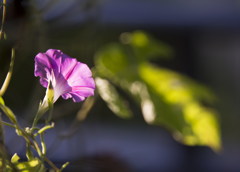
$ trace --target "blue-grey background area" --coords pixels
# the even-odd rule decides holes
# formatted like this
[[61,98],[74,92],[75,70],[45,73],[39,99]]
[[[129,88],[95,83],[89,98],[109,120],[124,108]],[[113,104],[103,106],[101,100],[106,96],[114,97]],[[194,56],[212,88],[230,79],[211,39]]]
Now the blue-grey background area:
[[[99,98],[87,118],[79,127],[76,133],[70,138],[63,137],[71,124],[77,111],[83,103],[74,104],[71,99],[66,101],[61,98],[56,102],[54,113],[55,129],[49,130],[45,135],[47,147],[47,156],[58,166],[69,160],[70,164],[66,171],[100,172],[157,172],[162,171],[166,172],[183,171],[209,172],[215,171],[222,172],[226,171],[231,172],[240,171],[240,90],[240,1],[230,0],[135,0],[15,0],[7,0],[8,5],[6,22],[4,28],[8,36],[7,42],[0,41],[0,83],[4,80],[9,64],[12,45],[17,44],[16,61],[12,80],[4,98],[5,102],[16,114],[22,126],[28,127],[38,107],[39,100],[43,98],[45,91],[39,83],[39,79],[34,77],[34,57],[39,52],[44,52],[50,48],[60,49],[65,53],[93,67],[93,57],[98,48],[108,43],[118,41],[118,36],[122,33],[137,30],[145,30],[156,38],[169,44],[176,51],[173,61],[162,64],[158,60],[154,62],[184,74],[210,87],[218,97],[216,107],[219,112],[222,131],[223,151],[217,154],[207,147],[190,147],[182,145],[174,140],[172,136],[163,128],[159,126],[151,126],[145,123],[140,110],[131,100],[130,104],[134,112],[134,117],[129,120],[124,120],[117,117],[109,110],[103,101]],[[11,155],[17,152],[24,161],[26,149],[24,141],[16,135],[13,129],[5,126],[6,140],[6,145]]]

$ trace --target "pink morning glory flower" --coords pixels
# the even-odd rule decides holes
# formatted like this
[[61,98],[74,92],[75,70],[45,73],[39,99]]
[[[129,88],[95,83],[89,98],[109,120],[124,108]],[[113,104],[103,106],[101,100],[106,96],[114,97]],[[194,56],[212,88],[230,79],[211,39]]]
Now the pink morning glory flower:
[[[40,53],[36,55],[35,60],[35,69],[34,73],[36,77],[40,76],[40,82],[46,89],[51,80],[52,87],[54,91],[54,95],[53,102],[55,102],[61,95],[65,99],[72,98],[74,102],[79,102],[84,100],[85,98],[94,94],[95,85],[94,80],[92,77],[92,72],[86,64],[79,62],[74,58],[68,56],[59,50],[49,49],[44,53]],[[43,103],[48,99],[45,97]]]

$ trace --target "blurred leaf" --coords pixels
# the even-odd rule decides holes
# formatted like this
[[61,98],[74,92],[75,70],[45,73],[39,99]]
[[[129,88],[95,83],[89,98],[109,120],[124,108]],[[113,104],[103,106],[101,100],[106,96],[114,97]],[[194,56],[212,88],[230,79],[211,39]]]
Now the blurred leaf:
[[172,48],[163,42],[160,41],[154,38],[145,32],[140,30],[138,30],[131,33],[124,33],[120,35],[120,39],[123,44],[129,44],[131,45],[134,52],[139,60],[145,60],[155,58],[169,58],[173,57],[173,52]]
[[[193,87],[197,84],[192,85],[193,81],[189,83],[185,81],[190,81],[190,79],[186,79],[181,75],[171,71],[164,69],[159,68],[148,63],[143,63],[140,67],[140,76],[154,93],[153,96],[156,95],[163,100],[158,100],[155,98],[154,102],[158,115],[154,121],[156,123],[163,122],[173,129],[173,133],[176,139],[188,145],[208,145],[216,151],[220,150],[221,146],[219,126],[215,111],[209,108],[204,107],[200,102],[199,98],[205,98],[205,96],[201,97],[195,95],[200,93],[195,91],[199,89],[198,88],[202,89],[205,87],[197,85],[197,87]],[[163,101],[174,109],[173,114],[170,113],[166,114],[161,113],[161,109],[159,105],[160,101]],[[173,123],[173,118],[176,118],[178,123]],[[213,98],[209,94],[209,99]],[[168,118],[172,115],[172,119]],[[168,117],[166,116],[171,115]]]
[[[123,89],[141,108],[145,121],[150,124],[155,124],[165,126],[173,135],[176,140],[188,145],[206,145],[217,151],[221,149],[220,131],[215,111],[202,105],[202,102],[210,104],[217,100],[210,90],[187,77],[172,71],[152,65],[146,60],[156,55],[163,55],[170,56],[172,51],[163,44],[161,44],[157,41],[141,31],[137,31],[132,33],[126,33],[120,36],[120,39],[123,44],[129,44],[132,46],[128,47],[125,45],[115,43],[107,45],[97,52],[95,58],[96,73],[103,78],[107,78],[115,85]],[[108,86],[110,84],[107,80],[103,80],[103,82],[96,84],[98,88],[101,87],[105,87],[103,93],[108,92],[107,96],[109,100],[114,99],[111,92],[116,92],[113,85]]]
[[[3,166],[2,168],[3,164],[2,159],[0,159],[0,170],[3,171],[3,169],[7,172],[14,172],[14,170],[7,164],[4,169]],[[15,171],[16,171],[16,170],[15,169]]]
[[194,97],[200,101],[205,101],[210,104],[213,104],[217,99],[215,95],[214,95],[210,89],[194,81],[182,75],[180,76],[179,74],[179,76],[183,82],[187,83],[189,88],[191,89],[194,94]]
[[95,60],[96,66],[102,68],[97,70],[103,73],[103,74],[114,75],[117,73],[121,72],[129,65],[129,61],[127,56],[122,47],[117,43],[112,43],[114,44],[110,44],[102,48],[101,51],[98,51],[95,56],[96,56]]
[[96,77],[95,80],[97,89],[98,89],[99,94],[104,101],[106,102],[108,107],[118,116],[122,118],[128,118],[132,117],[132,115],[131,111],[127,105],[127,101],[122,98],[118,93],[114,86],[110,84],[107,80]]
[[138,75],[137,72],[138,62],[127,55],[128,54],[126,49],[120,44],[116,43],[111,43],[113,44],[106,45],[95,54],[95,64],[97,71],[99,75],[104,77],[111,78],[111,81],[116,82],[120,81],[114,76],[116,75],[120,76],[119,77],[134,81],[137,75]]
[[[20,158],[19,158],[17,154],[15,153],[12,158],[11,160],[11,164],[12,162],[15,168],[16,168],[18,172],[44,172],[45,170],[45,168],[41,161],[37,158],[35,158],[31,160],[24,162],[18,162]],[[8,165],[7,167],[7,171],[12,172],[15,170],[12,170]],[[1,165],[2,167],[2,163],[1,161]]]

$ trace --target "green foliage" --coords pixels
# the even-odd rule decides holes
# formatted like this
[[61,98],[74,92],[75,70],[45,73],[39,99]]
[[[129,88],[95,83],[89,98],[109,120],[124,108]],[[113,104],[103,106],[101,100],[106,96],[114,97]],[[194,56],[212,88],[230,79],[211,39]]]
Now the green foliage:
[[[164,126],[171,132],[175,139],[187,145],[206,145],[217,151],[221,150],[220,131],[216,113],[212,108],[205,107],[202,102],[209,104],[214,103],[215,97],[210,90],[189,78],[173,71],[155,66],[147,61],[152,58],[171,58],[173,54],[173,50],[167,45],[158,41],[142,31],[136,31],[132,33],[123,33],[120,37],[121,43],[114,43],[104,46],[96,53],[95,58],[96,74],[102,78],[96,78],[96,85],[100,95],[107,104],[110,109],[117,115],[123,117],[130,112],[129,107],[122,106],[126,100],[118,94],[114,86],[120,88],[128,94],[141,108],[145,121],[150,124],[160,125]],[[109,81],[114,84],[113,86]]]
[[96,84],[98,88],[98,91],[103,100],[107,103],[108,107],[118,116],[122,118],[128,118],[132,117],[132,113],[131,111],[124,100],[118,93],[114,86],[107,80],[105,79],[101,79],[100,77],[96,77],[95,80]]
[[[35,158],[31,160],[23,162],[18,162],[20,158],[19,158],[17,154],[14,154],[11,160],[11,162],[13,166],[12,168],[10,165],[6,165],[6,167],[5,171],[8,172],[15,172],[13,171],[22,172],[45,172],[45,168],[41,161],[37,158]],[[0,162],[0,169],[2,169],[2,159]],[[14,166],[14,170],[13,168]]]
[[121,43],[124,44],[128,44],[131,46],[132,50],[133,51],[136,58],[136,60],[142,61],[146,60],[160,57],[163,58],[169,58],[173,57],[173,50],[166,44],[154,38],[150,35],[142,31],[139,30],[132,33],[125,33],[121,34],[120,39]]

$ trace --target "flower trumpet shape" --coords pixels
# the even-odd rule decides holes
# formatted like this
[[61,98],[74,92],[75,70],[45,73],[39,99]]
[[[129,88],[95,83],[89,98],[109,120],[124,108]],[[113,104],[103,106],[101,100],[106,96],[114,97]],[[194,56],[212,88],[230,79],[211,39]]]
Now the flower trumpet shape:
[[[72,98],[74,102],[79,102],[84,100],[85,98],[94,94],[95,85],[94,80],[92,77],[92,72],[86,64],[79,62],[74,58],[68,56],[59,50],[50,49],[44,53],[40,53],[36,55],[35,60],[35,69],[34,73],[36,77],[40,76],[40,83],[47,89],[46,93],[48,93],[49,89],[53,89],[54,92],[53,97],[53,104],[61,95],[65,99]],[[48,102],[48,94],[46,94],[42,104],[44,106],[45,102]],[[51,87],[48,86],[51,85]]]

